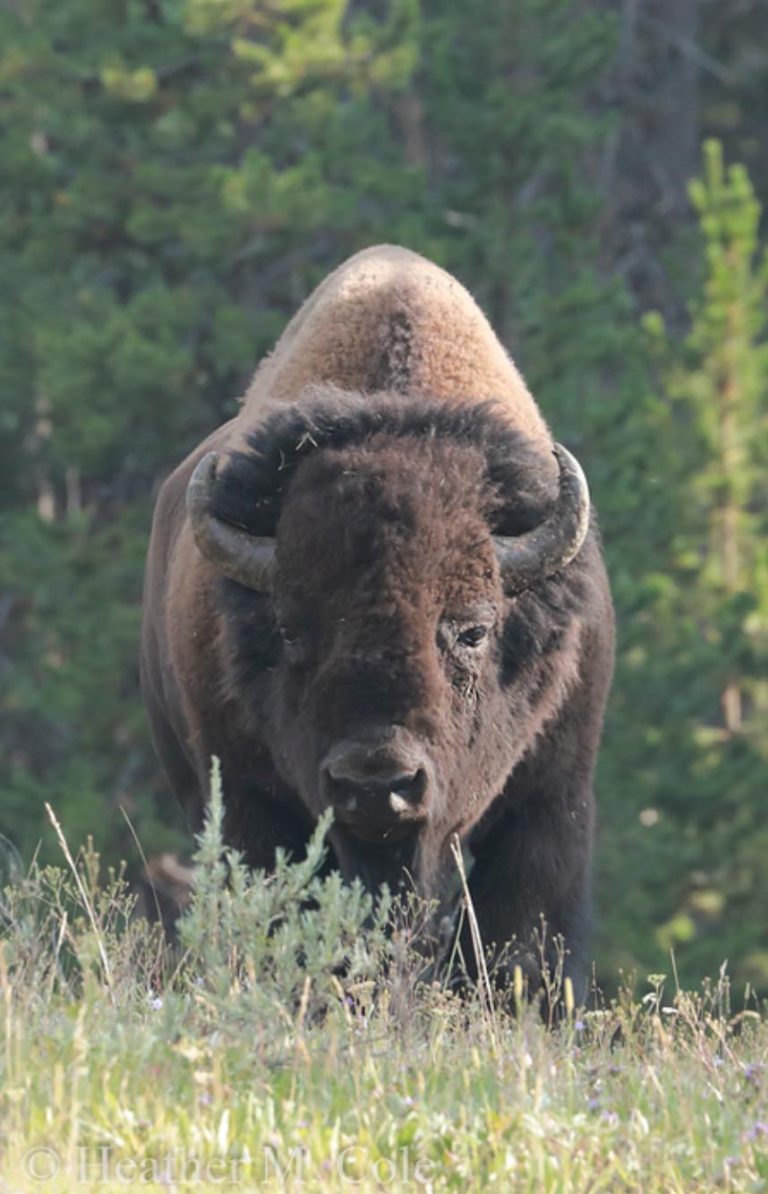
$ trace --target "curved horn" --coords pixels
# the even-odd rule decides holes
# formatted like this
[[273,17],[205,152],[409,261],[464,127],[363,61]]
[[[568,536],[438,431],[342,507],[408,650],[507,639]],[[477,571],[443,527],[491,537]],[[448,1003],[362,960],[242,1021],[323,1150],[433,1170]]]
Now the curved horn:
[[270,591],[275,567],[275,538],[253,536],[244,530],[222,520],[213,513],[212,500],[217,468],[217,452],[208,452],[197,464],[187,486],[186,499],[187,511],[196,544],[202,555],[227,577],[249,588],[263,592]]
[[560,468],[558,498],[554,511],[544,522],[530,531],[518,536],[493,536],[503,581],[511,592],[520,592],[528,588],[538,579],[551,575],[571,562],[580,550],[589,528],[590,500],[586,479],[579,463],[562,445],[555,444],[553,450]]

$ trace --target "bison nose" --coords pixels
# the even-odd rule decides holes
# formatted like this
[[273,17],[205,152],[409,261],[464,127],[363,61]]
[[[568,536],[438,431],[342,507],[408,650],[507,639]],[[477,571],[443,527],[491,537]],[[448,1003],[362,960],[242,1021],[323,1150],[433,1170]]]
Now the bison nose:
[[420,803],[426,788],[426,773],[422,768],[411,774],[393,774],[391,778],[352,777],[346,774],[336,774],[330,769],[328,773],[332,800],[342,811],[363,813],[367,811],[376,812],[385,805],[395,814],[405,813]]
[[413,749],[403,753],[408,757],[399,757],[400,752],[393,752],[390,743],[373,745],[349,741],[330,751],[323,766],[324,783],[329,800],[342,820],[368,818],[376,820],[413,816],[423,803],[428,787],[428,775],[426,759]]

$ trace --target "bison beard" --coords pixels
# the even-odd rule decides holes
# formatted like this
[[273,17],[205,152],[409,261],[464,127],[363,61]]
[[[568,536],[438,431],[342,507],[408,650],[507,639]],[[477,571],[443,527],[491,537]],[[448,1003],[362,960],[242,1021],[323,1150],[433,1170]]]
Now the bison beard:
[[[507,557],[537,534],[559,508],[558,487],[540,444],[514,427],[496,403],[449,404],[406,394],[354,395],[325,386],[271,413],[232,450],[201,465],[189,490],[196,548],[181,500],[204,448],[167,484],[159,503],[148,564],[142,667],[144,693],[160,758],[194,828],[201,824],[211,754],[222,760],[226,836],[254,867],[271,868],[278,846],[299,856],[320,813],[334,808],[330,841],[336,863],[346,879],[360,878],[367,887],[412,885],[444,911],[456,881],[449,841],[457,833],[474,857],[469,886],[483,941],[494,951],[502,983],[519,963],[536,989],[558,937],[565,941],[565,970],[582,990],[588,923],[588,880],[593,828],[593,770],[612,665],[612,618],[609,591],[594,527],[579,532],[575,557],[532,571],[522,556],[516,582]],[[233,579],[232,546],[250,555],[248,585]],[[543,954],[538,940],[543,920],[547,927]],[[466,941],[462,953],[471,965],[474,953]],[[194,583],[184,578],[194,559]],[[548,549],[535,540],[540,561]]]

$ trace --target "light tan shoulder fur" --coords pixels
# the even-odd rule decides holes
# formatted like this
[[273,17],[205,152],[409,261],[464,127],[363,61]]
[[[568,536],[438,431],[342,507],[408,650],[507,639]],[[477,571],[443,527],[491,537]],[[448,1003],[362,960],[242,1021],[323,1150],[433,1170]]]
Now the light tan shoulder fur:
[[296,401],[307,387],[327,382],[345,390],[368,392],[388,390],[454,401],[497,399],[517,428],[549,451],[552,437],[519,371],[504,350],[482,312],[468,292],[451,275],[414,252],[396,246],[380,245],[360,252],[341,265],[315,289],[286,328],[274,350],[259,366],[235,422],[243,429],[261,421],[273,402]]

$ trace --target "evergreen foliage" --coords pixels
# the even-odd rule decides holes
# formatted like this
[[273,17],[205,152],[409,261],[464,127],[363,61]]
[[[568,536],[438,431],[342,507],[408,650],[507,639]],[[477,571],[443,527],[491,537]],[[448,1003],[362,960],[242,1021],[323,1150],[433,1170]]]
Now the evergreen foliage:
[[[622,802],[607,800],[612,850],[603,852],[604,884],[618,898],[603,932],[624,940],[627,964],[653,964],[655,948],[674,948],[688,974],[714,963],[714,950],[731,959],[738,976],[765,989],[768,984],[768,946],[765,916],[768,894],[763,860],[768,844],[763,798],[768,771],[766,507],[765,490],[768,260],[758,241],[760,207],[743,167],[724,168],[720,143],[706,143],[703,177],[691,183],[691,196],[701,224],[701,274],[690,309],[690,329],[682,344],[666,337],[658,315],[648,317],[649,355],[655,360],[657,397],[646,404],[647,426],[656,448],[641,496],[659,526],[653,562],[647,563],[634,601],[623,605],[625,633],[614,719],[615,736],[608,735],[607,765],[613,785],[624,787]],[[649,915],[657,926],[653,938],[646,932]],[[646,900],[639,907],[635,896],[642,890]],[[630,559],[641,545],[629,544]]]
[[[607,258],[603,238],[614,118],[595,102],[612,68],[623,26],[600,0],[446,0],[356,0],[119,0],[29,0],[0,8],[0,635],[0,829],[28,857],[47,834],[44,800],[53,804],[74,841],[93,831],[106,858],[136,855],[122,805],[149,853],[185,842],[157,774],[138,697],[136,659],[142,567],[154,491],[162,477],[210,428],[232,414],[250,373],[313,284],[354,250],[383,239],[408,244],[454,271],[477,296],[524,371],[552,426],[585,462],[599,510],[619,616],[619,666],[599,777],[602,828],[596,882],[601,971],[609,981],[618,966],[659,970],[670,945],[687,980],[715,970],[728,954],[735,974],[768,988],[765,857],[767,560],[765,555],[766,323],[768,272],[760,234],[761,207],[742,168],[726,169],[714,144],[691,196],[700,224],[699,247],[684,235],[689,327],[653,316],[640,325],[624,278],[633,272]],[[737,102],[739,148],[756,135],[744,96],[759,86],[747,68]],[[707,25],[735,71],[744,54],[708,8]],[[722,123],[723,75],[705,88],[709,124]]]

